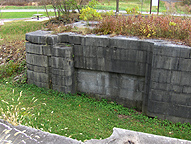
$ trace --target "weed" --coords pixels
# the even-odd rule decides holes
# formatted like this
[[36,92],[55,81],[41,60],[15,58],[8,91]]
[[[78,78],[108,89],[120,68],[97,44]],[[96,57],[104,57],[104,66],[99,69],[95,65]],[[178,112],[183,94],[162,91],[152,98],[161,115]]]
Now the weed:
[[[1,100],[1,102],[5,104],[5,108],[1,108],[0,111],[2,116],[0,118],[2,118],[8,122],[15,126],[18,125],[22,124],[22,123],[25,119],[29,119],[35,115],[30,112],[33,108],[34,109],[35,106],[29,107],[26,108],[22,106],[22,102],[20,100],[22,96],[22,91],[21,91],[19,96],[18,97],[14,99],[15,98],[10,99],[12,100],[12,102],[8,102],[4,100]],[[31,102],[33,104],[38,100],[34,97]],[[13,90],[13,96],[15,93],[13,88]],[[43,103],[43,104],[47,105],[44,103]]]

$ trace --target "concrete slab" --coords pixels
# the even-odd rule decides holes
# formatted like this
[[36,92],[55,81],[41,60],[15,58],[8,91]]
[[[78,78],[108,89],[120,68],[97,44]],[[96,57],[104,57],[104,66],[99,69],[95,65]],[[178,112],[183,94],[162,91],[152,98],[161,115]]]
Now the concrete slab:
[[0,119],[0,143],[7,143],[14,144],[18,143],[23,144],[191,144],[191,141],[184,140],[173,138],[172,138],[161,136],[150,134],[139,132],[128,130],[117,128],[113,128],[113,134],[108,138],[101,140],[94,139],[88,140],[85,142],[77,141],[77,140],[55,134],[53,134],[32,128],[20,125],[18,126],[14,126],[9,123],[5,121]]

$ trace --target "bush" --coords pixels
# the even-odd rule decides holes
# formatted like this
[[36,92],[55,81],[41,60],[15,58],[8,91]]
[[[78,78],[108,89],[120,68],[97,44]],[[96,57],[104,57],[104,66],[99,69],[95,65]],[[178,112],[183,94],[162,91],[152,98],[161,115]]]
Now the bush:
[[127,13],[128,14],[138,14],[139,12],[138,13],[139,7],[137,6],[133,8],[128,8],[125,10]]
[[189,0],[183,0],[183,4],[187,5],[191,5],[191,1]]
[[102,19],[97,26],[95,30],[96,33],[103,34],[116,34],[132,36],[140,36],[148,38],[164,38],[183,41],[187,43],[187,45],[191,46],[190,39],[191,35],[191,20],[189,19],[182,19],[181,17],[161,16],[144,16],[141,15],[137,16],[132,16],[124,17],[126,16],[111,17],[107,17]]
[[86,8],[81,10],[81,14],[80,14],[79,18],[86,21],[94,20],[98,20],[102,19],[101,14],[96,11],[95,9],[88,7]]

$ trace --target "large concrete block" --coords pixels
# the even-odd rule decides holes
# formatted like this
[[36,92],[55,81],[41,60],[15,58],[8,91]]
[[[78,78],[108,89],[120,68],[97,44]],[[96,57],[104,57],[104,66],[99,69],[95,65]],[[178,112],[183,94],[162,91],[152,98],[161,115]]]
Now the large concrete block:
[[171,70],[171,69],[173,70],[177,70],[179,67],[179,58],[169,57],[158,55],[154,55],[153,60],[153,67],[156,68],[168,69]]
[[73,52],[73,51],[72,47],[68,46],[64,44],[60,45],[57,45],[53,47],[52,52],[52,56],[57,57],[68,58],[72,58]]
[[180,59],[179,62],[179,66],[178,70],[182,71],[186,71],[191,72],[191,59]]
[[49,45],[54,45],[60,42],[59,41],[59,40],[57,35],[51,35],[47,36],[46,40],[46,44]]
[[191,107],[178,105],[174,104],[169,104],[168,111],[168,115],[172,116],[185,118],[190,119],[191,119],[191,115],[190,110],[191,112]]
[[29,64],[38,66],[47,67],[48,67],[48,57],[47,56],[39,55],[31,54],[27,54],[26,57],[26,62]]
[[48,73],[48,71],[46,67],[36,66],[28,64],[27,65],[28,70],[34,71],[35,72],[44,73]]
[[184,86],[183,91],[183,93],[190,94],[191,94],[191,86],[187,87],[189,86]]
[[77,34],[70,34],[68,38],[70,44],[81,45],[82,41],[82,39],[85,37],[83,35]]
[[170,94],[171,96],[170,103],[173,104],[177,105],[188,106],[187,103],[187,99],[188,101],[191,97],[189,94],[177,93],[171,92]]
[[182,72],[181,78],[180,85],[186,86],[190,86],[191,84],[191,73],[189,72]]
[[155,114],[155,116],[160,115],[167,115],[168,113],[169,103],[162,102],[158,101],[150,100],[148,103],[148,112]]
[[78,56],[83,56],[83,47],[80,45],[74,45],[73,47],[74,51],[74,55],[75,57]]
[[67,58],[57,57],[51,57],[52,61],[51,66],[52,68],[67,69],[70,67],[72,68],[73,66],[73,60]]
[[170,45],[158,43],[156,44],[155,45],[153,50],[153,54],[158,55],[160,55],[170,57],[180,57],[180,53],[181,47],[180,47],[176,45]]
[[110,47],[118,48],[122,48],[134,50],[134,49],[139,50],[141,50],[141,42],[137,40],[132,40],[127,38],[121,37],[112,37],[114,38],[110,38]]
[[26,42],[26,52],[28,53],[39,54],[43,54],[42,49],[42,45],[33,44],[28,42]]
[[180,71],[172,71],[171,79],[171,83],[174,84],[180,84],[181,79],[182,75],[182,72]]
[[92,35],[88,35],[82,39],[82,45],[85,46],[93,46],[108,47],[109,45],[109,38],[106,36],[100,36]]
[[149,100],[151,100],[159,102],[164,102],[169,103],[171,99],[171,97],[170,92],[163,90],[159,90],[151,89],[150,92],[149,96]]
[[69,36],[74,34],[70,32],[66,32],[64,33],[59,33],[58,36],[58,41],[61,43],[69,43]]
[[49,79],[48,74],[43,73],[33,72],[34,74],[34,81],[42,83],[47,83],[48,84],[49,83]]
[[39,31],[31,32],[26,34],[26,40],[32,43],[39,44],[41,44],[46,45],[47,43],[46,44],[47,40],[47,37],[51,35],[51,31],[45,31],[37,30]]

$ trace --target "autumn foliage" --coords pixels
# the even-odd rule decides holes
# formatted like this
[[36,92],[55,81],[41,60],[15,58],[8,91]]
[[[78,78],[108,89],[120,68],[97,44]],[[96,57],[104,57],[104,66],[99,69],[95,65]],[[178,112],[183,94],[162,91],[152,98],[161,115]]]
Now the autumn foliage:
[[104,18],[100,21],[95,30],[96,33],[103,34],[114,34],[119,35],[136,36],[148,38],[161,38],[174,40],[183,42],[185,44],[191,46],[191,19],[187,18],[178,17],[166,16],[153,16],[155,15],[147,16],[139,15],[137,16],[117,16],[119,17],[109,16]]

